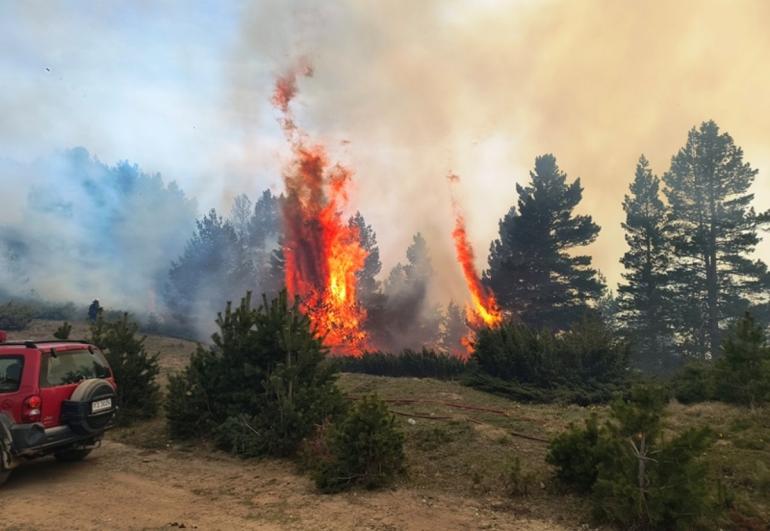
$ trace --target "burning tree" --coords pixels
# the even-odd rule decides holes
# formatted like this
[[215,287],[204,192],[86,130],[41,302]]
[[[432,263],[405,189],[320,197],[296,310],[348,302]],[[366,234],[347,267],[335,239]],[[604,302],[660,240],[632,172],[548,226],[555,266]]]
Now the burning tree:
[[[483,326],[492,327],[500,325],[503,320],[503,315],[492,292],[487,287],[483,285],[474,265],[474,251],[468,239],[464,216],[457,201],[453,196],[452,203],[455,219],[455,225],[452,233],[458,261],[462,268],[464,277],[471,296],[471,305],[466,308],[467,324],[472,330],[462,341],[468,350],[471,350],[473,337],[478,329]],[[459,182],[459,176],[450,173],[448,179],[451,184]]]
[[348,188],[352,175],[351,170],[340,164],[331,164],[323,145],[309,143],[304,132],[297,127],[290,110],[290,104],[297,91],[297,75],[312,76],[312,69],[307,65],[302,65],[277,80],[272,102],[283,115],[282,124],[293,153],[293,160],[284,173],[286,197],[282,205],[284,232],[282,245],[286,287],[290,297],[299,297],[301,304],[317,331],[325,337],[325,344],[338,354],[359,355],[367,345],[367,336],[362,327],[367,314],[357,300],[357,275],[365,265],[367,253],[361,244],[358,224],[345,224],[340,210],[348,203]]

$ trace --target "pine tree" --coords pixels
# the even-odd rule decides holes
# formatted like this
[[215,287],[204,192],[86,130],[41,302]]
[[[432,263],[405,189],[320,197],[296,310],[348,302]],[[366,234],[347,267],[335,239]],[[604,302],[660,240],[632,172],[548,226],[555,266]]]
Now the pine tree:
[[443,318],[441,338],[441,343],[442,349],[453,355],[462,357],[466,356],[466,350],[461,341],[468,332],[468,327],[466,323],[466,319],[461,307],[450,300]]
[[91,324],[89,342],[105,350],[105,356],[109,363],[118,386],[117,390],[118,422],[128,423],[134,420],[152,418],[157,412],[160,402],[160,389],[156,381],[160,369],[158,361],[159,354],[149,354],[146,350],[145,343],[146,337],[137,335],[140,326],[125,313],[116,321],[106,321],[101,313],[95,322]]
[[283,262],[281,245],[282,227],[281,205],[283,200],[283,196],[275,196],[269,190],[265,190],[254,206],[245,231],[241,239],[248,257],[252,260],[259,280],[259,287],[262,292],[277,294],[284,286]]
[[247,247],[254,249],[262,249],[271,248],[278,239],[281,233],[281,204],[283,200],[283,196],[276,196],[272,194],[270,190],[264,190],[261,196],[254,205],[253,212],[248,223],[245,235]]
[[741,314],[752,304],[767,298],[767,267],[762,262],[749,258],[760,239],[756,233],[761,222],[750,205],[754,196],[749,191],[757,172],[744,162],[742,149],[737,147],[728,133],[720,133],[717,123],[710,121],[690,130],[686,145],[672,158],[671,167],[663,179],[667,186],[666,194],[670,208],[674,262],[670,276],[676,299],[674,306],[681,310],[675,325],[682,349],[692,357],[705,358],[718,354],[722,332],[728,320]]
[[349,226],[358,228],[359,234],[359,238],[361,246],[367,253],[363,269],[359,271],[357,275],[358,283],[357,282],[359,299],[365,304],[380,290],[380,283],[376,278],[380,273],[382,266],[380,259],[379,249],[377,243],[376,234],[371,226],[367,224],[360,212],[356,212],[356,214],[349,219]]
[[435,344],[439,341],[440,325],[440,315],[436,308],[427,305],[428,290],[433,273],[433,269],[427,244],[421,233],[416,233],[406,253],[407,263],[394,266],[384,284],[383,294],[374,298],[368,309],[367,327],[373,335],[375,344],[384,349],[397,350]]
[[659,178],[652,173],[646,158],[642,154],[636,168],[635,178],[630,187],[630,194],[625,196],[622,206],[627,217],[622,224],[628,249],[620,260],[626,269],[622,276],[626,281],[619,286],[620,319],[625,333],[631,341],[633,352],[639,366],[650,371],[659,371],[670,365],[671,347],[670,319],[667,311],[670,295],[667,277],[671,252],[668,240],[668,214],[659,194]]
[[593,242],[600,230],[590,216],[572,214],[582,197],[580,178],[568,184],[566,174],[560,170],[553,155],[548,154],[536,158],[534,171],[530,172],[531,181],[528,187],[517,185],[518,210],[513,206],[499,224],[499,237],[491,245],[488,270],[485,274],[485,280],[492,289],[501,305],[519,316],[529,326],[564,329],[580,318],[603,293],[604,287],[595,269],[591,268],[591,257],[574,253],[579,249]]
[[172,263],[165,292],[167,305],[181,322],[189,322],[190,318],[200,318],[202,314],[212,311],[212,305],[217,305],[242,290],[253,286],[257,278],[253,263],[245,253],[243,248],[232,225],[220,217],[213,208],[209,213],[197,222],[197,229],[188,243],[182,256],[176,261]]

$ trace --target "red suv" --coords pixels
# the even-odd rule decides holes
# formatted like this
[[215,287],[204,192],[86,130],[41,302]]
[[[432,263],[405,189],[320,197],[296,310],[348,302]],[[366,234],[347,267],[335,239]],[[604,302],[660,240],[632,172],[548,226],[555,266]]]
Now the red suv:
[[87,456],[100,442],[105,431],[111,427],[116,408],[115,383],[111,369],[99,349],[83,341],[38,341],[8,342],[4,333],[0,331],[0,485],[7,479],[12,469],[26,460],[52,454],[61,461],[78,461]]

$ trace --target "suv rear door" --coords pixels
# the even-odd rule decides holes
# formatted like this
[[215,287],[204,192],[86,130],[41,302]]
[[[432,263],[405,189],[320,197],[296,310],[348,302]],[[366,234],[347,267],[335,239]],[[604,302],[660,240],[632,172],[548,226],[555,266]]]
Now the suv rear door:
[[84,380],[94,378],[111,379],[112,375],[108,364],[103,355],[97,350],[91,351],[79,345],[65,348],[57,349],[53,352],[47,351],[42,353],[40,373],[40,392],[42,400],[42,424],[47,428],[59,425],[60,421],[62,402],[69,399],[78,385]]

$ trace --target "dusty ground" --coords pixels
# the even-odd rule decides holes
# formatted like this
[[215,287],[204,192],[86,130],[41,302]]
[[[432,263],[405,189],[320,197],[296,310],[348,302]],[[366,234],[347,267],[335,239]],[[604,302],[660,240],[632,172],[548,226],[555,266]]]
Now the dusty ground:
[[[408,475],[395,490],[375,493],[362,492],[328,496],[318,494],[307,477],[297,474],[289,461],[240,460],[195,446],[186,448],[168,439],[163,417],[110,433],[105,445],[81,464],[60,464],[51,458],[31,463],[18,469],[0,492],[0,529],[194,529],[374,529],[378,530],[443,529],[586,530],[590,515],[587,500],[553,489],[553,472],[544,460],[548,439],[594,412],[605,418],[608,409],[546,404],[525,406],[454,383],[412,378],[385,378],[343,373],[338,386],[352,399],[372,392],[387,400],[406,436]],[[738,511],[760,524],[739,529],[763,529],[761,523],[770,520],[770,413],[767,408],[752,410],[708,402],[691,406],[670,405],[668,424],[675,432],[691,426],[711,426],[718,439],[706,458],[713,475],[731,490]],[[160,352],[161,384],[170,372],[183,369],[196,345],[189,341],[150,335],[146,342],[149,352]],[[527,496],[505,497],[506,462],[520,458],[528,490]],[[48,338],[59,323],[36,320],[27,330],[11,335],[15,338]],[[76,323],[71,337],[87,337],[86,323]]]
[[222,529],[293,529],[326,530],[362,529],[381,530],[412,529],[491,529],[532,531],[569,529],[553,523],[517,516],[515,508],[492,508],[486,502],[447,495],[424,495],[420,491],[409,489],[373,493],[363,492],[323,497],[315,493],[309,480],[293,473],[289,464],[275,461],[243,461],[220,455],[205,457],[172,450],[143,450],[113,441],[109,441],[82,463],[62,464],[47,458],[18,468],[0,492],[0,528],[8,530],[114,529]]

